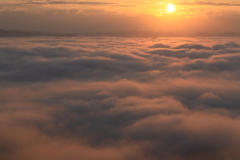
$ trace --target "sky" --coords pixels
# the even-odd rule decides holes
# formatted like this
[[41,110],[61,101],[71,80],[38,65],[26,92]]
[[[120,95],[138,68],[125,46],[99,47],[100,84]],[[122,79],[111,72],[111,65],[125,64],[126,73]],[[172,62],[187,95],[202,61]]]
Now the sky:
[[[240,154],[240,97],[240,37],[146,37],[148,38],[90,36],[68,37],[40,36],[38,37],[0,37],[0,160],[7,160],[240,160]],[[240,0],[182,1],[183,0],[167,1],[124,0],[119,2],[111,0],[82,1],[74,0],[0,0],[0,29],[13,30],[38,31],[60,33],[138,31],[171,32],[189,35],[199,32],[240,32]],[[170,4],[175,5],[175,10],[170,12],[166,9]]]
[[[60,33],[102,32],[115,31],[147,31],[170,32],[191,34],[197,32],[240,32],[240,2],[237,0],[222,0],[200,1],[185,1],[179,0],[171,1],[165,0],[161,1],[129,0],[120,1],[106,0],[87,1],[69,0],[0,0],[0,28],[7,29],[34,31],[42,31]],[[175,5],[176,10],[172,12],[168,12],[166,9],[169,3]]]
[[0,38],[0,159],[5,160],[161,160],[239,160],[240,138],[240,112],[239,108],[240,100],[240,42],[239,38],[173,38],[130,38],[108,37],[71,37],[67,38],[41,37],[34,37],[30,38]]

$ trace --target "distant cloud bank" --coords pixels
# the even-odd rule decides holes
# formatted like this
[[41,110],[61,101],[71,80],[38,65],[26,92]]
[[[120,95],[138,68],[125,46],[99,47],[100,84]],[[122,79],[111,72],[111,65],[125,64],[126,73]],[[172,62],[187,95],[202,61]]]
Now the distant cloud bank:
[[53,38],[0,38],[0,45],[0,105],[0,159],[19,160],[80,160],[129,160],[133,159],[144,160],[236,160],[240,158],[239,150],[240,146],[240,112],[239,108],[240,100],[240,40],[236,38],[131,38],[109,37]]

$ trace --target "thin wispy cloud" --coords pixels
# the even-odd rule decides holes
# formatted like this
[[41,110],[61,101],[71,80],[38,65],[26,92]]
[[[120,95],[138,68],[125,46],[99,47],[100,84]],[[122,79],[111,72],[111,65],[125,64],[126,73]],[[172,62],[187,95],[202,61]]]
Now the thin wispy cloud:
[[26,4],[41,5],[49,5],[51,4],[56,5],[60,4],[59,5],[63,4],[67,5],[66,4],[84,5],[109,5],[116,4],[118,3],[113,3],[101,2],[97,2],[91,1],[93,2],[85,1],[76,1],[54,0],[35,0],[37,1],[33,0],[25,0],[20,3],[18,2],[13,2],[15,1],[8,3],[1,3],[4,4],[22,4],[22,5]]
[[175,2],[175,4],[180,5],[187,5],[185,6],[192,5],[201,5],[205,6],[203,5],[208,6],[240,6],[240,3],[225,3],[213,2],[199,1],[185,1],[181,2]]

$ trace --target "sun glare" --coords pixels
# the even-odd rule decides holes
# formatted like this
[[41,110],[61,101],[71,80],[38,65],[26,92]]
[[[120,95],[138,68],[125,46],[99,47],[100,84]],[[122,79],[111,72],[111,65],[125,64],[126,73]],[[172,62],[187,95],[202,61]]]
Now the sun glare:
[[169,3],[167,6],[167,10],[168,12],[172,12],[175,11],[175,6],[174,5]]

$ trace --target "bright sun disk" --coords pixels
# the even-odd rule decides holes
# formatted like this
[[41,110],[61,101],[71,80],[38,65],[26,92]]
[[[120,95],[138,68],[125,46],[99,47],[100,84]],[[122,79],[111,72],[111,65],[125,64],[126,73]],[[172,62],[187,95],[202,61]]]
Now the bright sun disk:
[[169,3],[167,7],[167,11],[170,12],[176,11],[175,10],[175,6],[174,5]]

